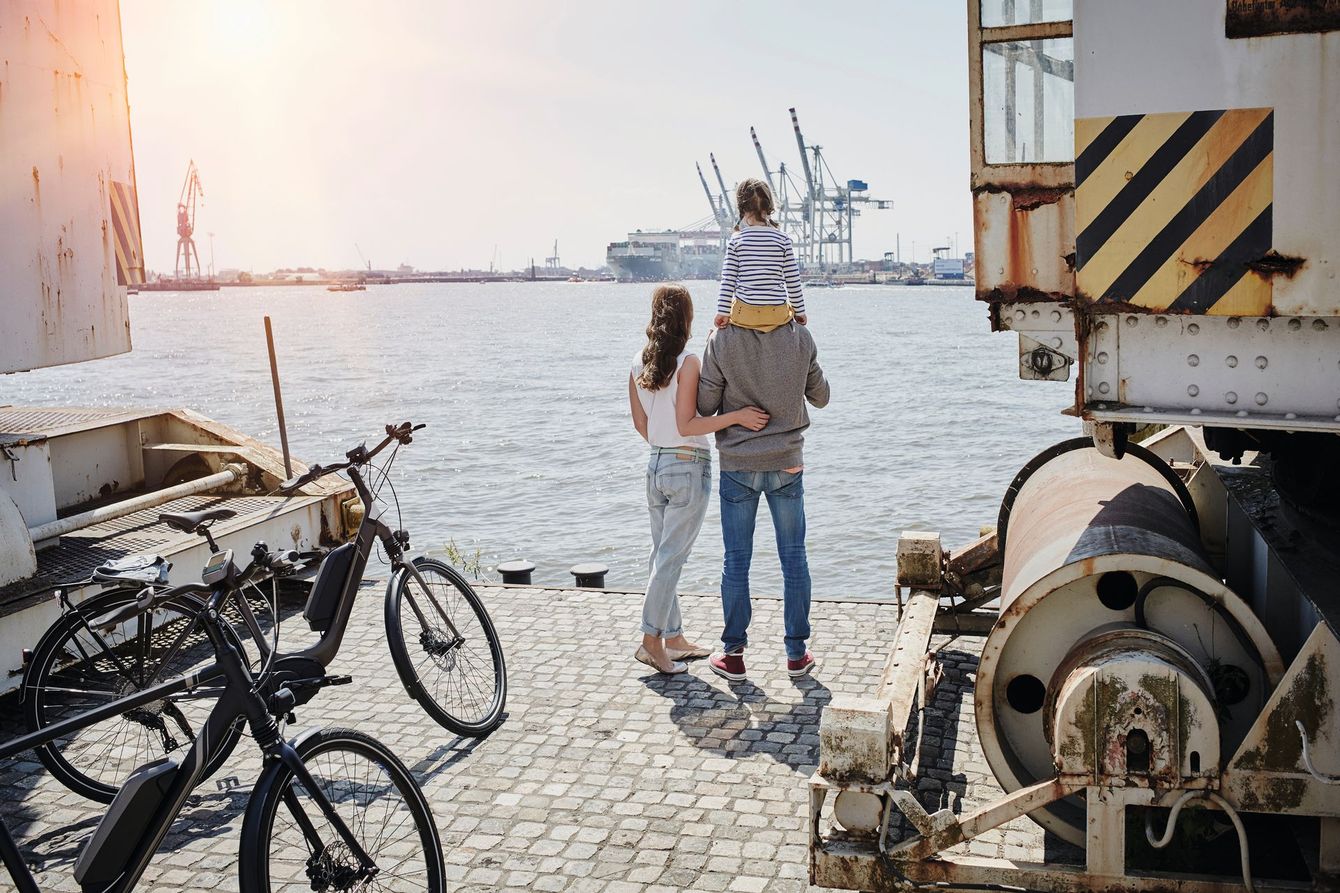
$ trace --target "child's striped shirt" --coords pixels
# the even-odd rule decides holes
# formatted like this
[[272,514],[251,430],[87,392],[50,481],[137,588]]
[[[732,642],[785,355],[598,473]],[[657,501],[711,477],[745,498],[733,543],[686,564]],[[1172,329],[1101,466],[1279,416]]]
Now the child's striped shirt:
[[722,268],[717,313],[730,314],[732,298],[753,305],[783,305],[789,301],[795,313],[805,314],[798,266],[790,237],[779,229],[769,225],[757,226],[744,225],[728,239]]

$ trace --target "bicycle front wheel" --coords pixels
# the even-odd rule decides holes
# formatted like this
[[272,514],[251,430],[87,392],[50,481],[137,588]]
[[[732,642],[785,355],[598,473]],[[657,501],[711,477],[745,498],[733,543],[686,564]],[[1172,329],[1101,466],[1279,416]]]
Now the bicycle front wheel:
[[505,704],[507,684],[503,653],[495,628],[481,600],[457,570],[441,562],[421,557],[413,562],[418,575],[402,568],[390,584],[385,609],[386,630],[391,654],[403,684],[430,717],[454,734],[481,738],[500,725]]
[[441,893],[445,888],[445,872],[441,846],[429,806],[414,778],[390,750],[374,738],[350,729],[321,729],[299,740],[293,745],[317,792],[327,801],[368,859],[364,863],[325,812],[316,797],[288,764],[272,762],[254,788],[243,824],[239,864],[239,885],[243,893],[284,893],[371,890]]
[[[99,625],[99,619],[136,600],[140,590],[129,586],[97,594],[61,616],[40,643],[24,675],[24,712],[28,731],[35,732],[108,703],[205,666],[214,659],[214,651],[197,619],[204,604],[192,595],[178,595],[137,616],[115,624]],[[35,750],[40,760],[65,787],[89,799],[109,804],[126,777],[142,764],[167,756],[180,756],[188,750],[216,702],[215,694],[183,693],[73,731]],[[208,759],[207,775],[216,771],[229,756],[243,731],[236,724]]]

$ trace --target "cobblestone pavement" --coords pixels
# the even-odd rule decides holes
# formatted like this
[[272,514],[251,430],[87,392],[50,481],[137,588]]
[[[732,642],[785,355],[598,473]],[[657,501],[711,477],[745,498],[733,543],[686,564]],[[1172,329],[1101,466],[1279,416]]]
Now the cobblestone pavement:
[[[334,672],[354,675],[354,685],[327,690],[298,712],[298,728],[345,724],[375,735],[392,747],[423,783],[440,829],[452,888],[465,891],[517,888],[547,891],[799,891],[807,888],[807,781],[818,761],[818,714],[835,694],[868,694],[878,680],[897,622],[892,604],[815,602],[812,646],[821,663],[814,676],[793,681],[785,674],[779,601],[756,598],[748,683],[730,686],[698,661],[684,677],[650,675],[632,659],[641,602],[639,593],[490,587],[481,590],[504,641],[510,686],[505,723],[484,741],[459,739],[436,726],[402,690],[384,644],[380,586],[362,594]],[[224,769],[195,795],[144,878],[143,890],[235,890],[240,820],[260,765],[253,745],[245,738]],[[918,788],[927,807],[963,810],[999,793],[980,755],[971,714],[971,677],[980,640],[937,640],[948,671],[926,725]],[[0,770],[0,811],[37,869],[44,890],[75,891],[70,868],[103,809],[65,790],[33,759],[22,759]],[[1037,858],[1042,835],[1025,819],[970,844],[977,854]],[[687,631],[708,643],[720,630],[720,604],[710,596],[683,597]],[[0,701],[0,739],[22,730],[17,701]],[[284,623],[290,649],[311,635],[296,616]]]

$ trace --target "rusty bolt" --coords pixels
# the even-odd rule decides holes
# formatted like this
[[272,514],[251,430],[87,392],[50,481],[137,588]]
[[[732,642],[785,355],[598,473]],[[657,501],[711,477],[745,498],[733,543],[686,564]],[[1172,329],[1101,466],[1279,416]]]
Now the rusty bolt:
[[1200,329],[1199,325],[1196,323],[1190,323],[1187,328],[1187,332],[1192,335],[1194,335],[1198,333]]
[[1108,394],[1110,390],[1110,385],[1106,382],[1099,382],[1098,389],[1099,393],[1104,395]]
[[1096,359],[1099,364],[1106,364],[1109,358],[1107,352],[1101,350],[1097,355]]
[[1126,321],[1127,327],[1135,327],[1138,323],[1138,316],[1132,315],[1127,317]]
[[1314,319],[1312,323],[1312,329],[1319,331],[1325,331],[1328,327],[1327,323],[1321,319]]
[[1227,326],[1231,329],[1235,329],[1239,327],[1241,323],[1240,318],[1236,317],[1230,317],[1227,321]]
[[1262,331],[1267,331],[1269,328],[1269,320],[1265,318],[1260,318],[1256,320],[1257,328]]
[[1167,317],[1161,316],[1157,316],[1155,319],[1155,323],[1157,327],[1165,327],[1168,323]]
[[1288,320],[1288,326],[1291,331],[1298,331],[1301,327],[1301,320],[1295,318]]

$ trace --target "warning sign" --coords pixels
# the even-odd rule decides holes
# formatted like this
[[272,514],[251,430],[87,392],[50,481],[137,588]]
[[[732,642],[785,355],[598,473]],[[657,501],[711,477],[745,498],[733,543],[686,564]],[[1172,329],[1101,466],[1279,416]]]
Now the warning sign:
[[142,284],[145,280],[141,233],[136,194],[133,186],[128,183],[113,181],[110,198],[112,226],[116,261],[117,284],[124,286]]
[[1227,38],[1243,38],[1292,33],[1316,33],[1340,29],[1340,0],[1227,0],[1226,33]]
[[1156,311],[1219,315],[1267,315],[1272,299],[1271,280],[1250,273],[1250,264],[1268,253],[1272,245],[1273,155],[1273,110],[1256,108],[1091,118],[1076,120],[1076,286],[1090,301],[1133,305]]

